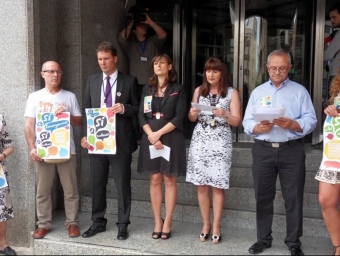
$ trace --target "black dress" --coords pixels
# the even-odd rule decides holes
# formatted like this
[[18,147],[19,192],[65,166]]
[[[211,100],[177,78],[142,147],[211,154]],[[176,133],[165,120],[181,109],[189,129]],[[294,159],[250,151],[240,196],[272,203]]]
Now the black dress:
[[[161,157],[150,159],[150,153],[149,146],[151,145],[149,141],[145,132],[143,133],[140,145],[139,156],[138,163],[137,172],[147,172],[153,174],[157,173],[161,173],[168,177],[184,176],[186,172],[186,157],[185,140],[184,135],[182,130],[176,128],[172,131],[160,137],[160,141],[165,145],[171,148],[170,153],[170,157],[169,161]],[[172,118],[165,118],[162,116],[157,120],[155,115],[157,113],[154,111],[153,118],[148,118],[148,122],[153,132],[160,129],[166,125]],[[153,96],[152,101],[152,109],[155,110],[158,108],[161,114],[160,103],[163,97],[157,97]]]

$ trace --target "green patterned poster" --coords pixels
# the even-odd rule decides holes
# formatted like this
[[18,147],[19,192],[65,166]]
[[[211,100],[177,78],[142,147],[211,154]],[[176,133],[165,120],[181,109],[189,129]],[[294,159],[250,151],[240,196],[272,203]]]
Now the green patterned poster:
[[320,167],[320,169],[340,172],[340,116],[336,117],[327,116],[324,124],[323,143],[323,158]]

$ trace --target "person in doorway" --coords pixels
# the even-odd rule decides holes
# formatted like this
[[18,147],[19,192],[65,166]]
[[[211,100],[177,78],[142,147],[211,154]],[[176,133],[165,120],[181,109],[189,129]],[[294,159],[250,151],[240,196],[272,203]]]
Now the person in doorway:
[[[340,2],[331,7],[329,11],[329,15],[333,29],[332,33],[324,39],[325,48],[324,53],[324,58],[325,68],[328,73],[327,90],[328,91],[334,77],[337,73],[339,69],[340,65],[340,33],[337,32],[340,30]],[[323,140],[319,142],[311,145],[313,148],[318,149],[322,148],[323,144]],[[323,110],[326,106],[323,102]],[[323,116],[323,124],[325,116]]]
[[241,122],[241,104],[239,94],[237,90],[233,88],[229,77],[229,73],[225,63],[216,57],[210,57],[205,63],[204,68],[202,85],[196,88],[192,98],[192,102],[215,107],[212,112],[201,111],[197,108],[191,107],[188,117],[191,122],[198,121],[194,129],[190,145],[188,157],[186,181],[197,185],[198,200],[203,221],[203,227],[199,237],[202,242],[206,241],[209,237],[211,228],[210,215],[210,199],[209,190],[212,190],[213,219],[211,243],[218,243],[221,239],[221,220],[224,202],[224,190],[229,188],[229,182],[232,154],[232,137],[231,126],[238,127]]
[[[77,175],[76,152],[74,143],[72,126],[81,126],[81,112],[75,94],[65,90],[60,87],[63,72],[59,64],[54,61],[46,61],[42,66],[42,70],[40,73],[45,82],[45,88],[30,94],[27,103],[25,113],[25,134],[30,156],[34,162],[36,173],[36,192],[37,224],[38,228],[33,232],[32,237],[35,239],[43,238],[51,228],[52,216],[52,203],[51,192],[57,168],[57,170],[64,193],[64,199],[66,219],[65,224],[68,229],[68,233],[70,237],[76,237],[80,236],[80,231],[78,225],[78,218],[79,198],[77,182]],[[71,124],[70,133],[71,157],[68,161],[60,163],[49,163],[45,161],[37,154],[35,133],[37,124],[36,118],[37,114],[51,112],[57,115],[63,112],[70,112],[70,120]]]
[[[254,136],[255,140],[252,150],[253,161],[252,170],[256,203],[257,242],[249,248],[249,253],[256,254],[263,252],[266,248],[270,248],[272,244],[273,203],[275,198],[277,176],[279,175],[283,199],[285,203],[286,217],[286,237],[284,241],[292,255],[303,255],[300,238],[303,233],[303,201],[306,169],[305,160],[306,156],[302,142],[302,138],[314,130],[317,122],[312,102],[308,91],[300,84],[289,80],[288,73],[292,66],[289,53],[283,50],[275,50],[268,55],[267,62],[267,68],[270,79],[253,90],[250,96],[243,123],[245,133]],[[255,109],[261,107],[283,108],[286,115],[276,119],[256,122],[252,114]]]
[[[180,175],[185,175],[186,170],[185,166],[186,158],[185,141],[183,131],[183,123],[186,113],[186,101],[185,90],[183,85],[177,83],[177,73],[169,56],[164,54],[153,57],[152,62],[154,74],[149,80],[149,84],[144,87],[141,100],[139,112],[139,122],[144,132],[141,141],[137,172],[146,172],[150,174],[150,195],[153,212],[155,220],[155,226],[152,235],[152,239],[167,239],[171,237],[172,218],[175,208],[177,196],[177,186],[176,177]],[[150,159],[150,150],[163,150],[166,147],[170,148],[168,160],[162,157]],[[162,182],[163,178],[165,185],[165,201],[166,215],[164,221],[161,216],[162,200]],[[154,149],[149,149],[150,145]]]
[[4,116],[0,114],[0,163],[3,174],[6,178],[7,186],[3,186],[5,185],[4,179],[2,179],[2,184],[0,190],[0,210],[1,208],[0,215],[0,253],[7,255],[17,255],[15,250],[10,247],[8,243],[7,236],[7,221],[12,219],[14,217],[12,201],[10,195],[10,190],[9,183],[7,179],[8,174],[8,170],[5,165],[5,159],[9,157],[14,151],[13,142],[9,133],[6,122]]
[[[338,208],[338,205],[340,197],[340,171],[334,171],[320,168],[317,173],[315,179],[319,181],[319,202],[321,206],[323,218],[331,238],[333,246],[334,246],[333,255],[340,255],[340,212]],[[330,88],[330,97],[329,101],[330,105],[323,111],[327,116],[338,117],[340,110],[340,99],[339,95],[340,89],[340,68],[337,74],[333,79]]]
[[115,155],[109,154],[89,154],[92,183],[92,224],[88,230],[82,234],[82,237],[87,238],[91,237],[100,232],[106,231],[107,220],[104,216],[106,211],[107,204],[106,199],[106,188],[108,181],[109,167],[111,166],[118,194],[118,222],[116,222],[118,229],[117,240],[124,240],[128,238],[128,230],[127,228],[130,223],[131,199],[131,168],[132,154],[137,148],[136,140],[132,122],[132,118],[138,114],[139,104],[137,86],[137,81],[135,77],[126,75],[117,70],[117,64],[118,60],[116,49],[112,43],[108,42],[103,42],[98,46],[96,51],[98,64],[102,72],[89,76],[87,83],[83,106],[83,137],[81,140],[81,146],[89,150],[91,146],[87,139],[87,122],[85,112],[85,108],[108,108],[115,115],[116,121],[115,127],[116,131],[115,135],[117,151]]
[[[138,86],[139,96],[141,95],[144,85],[148,84],[148,79],[153,76],[153,70],[151,66],[151,61],[153,57],[161,53],[161,49],[165,42],[167,37],[166,31],[149,17],[148,13],[143,13],[145,20],[141,20],[137,21],[132,19],[127,26],[120,33],[118,37],[118,44],[129,60],[129,74],[136,77],[138,81]],[[135,130],[138,140],[140,140],[142,133],[137,118],[135,121]],[[157,34],[148,37],[148,28],[151,27]],[[129,37],[132,30],[134,36]]]

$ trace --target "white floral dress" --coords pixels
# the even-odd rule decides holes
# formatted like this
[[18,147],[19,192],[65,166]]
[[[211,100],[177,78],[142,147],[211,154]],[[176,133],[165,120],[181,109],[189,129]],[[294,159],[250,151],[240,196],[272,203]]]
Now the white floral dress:
[[[224,118],[218,117],[213,117],[211,113],[201,112],[198,117],[198,121],[193,132],[188,155],[187,170],[186,181],[198,185],[209,185],[216,188],[225,189],[229,189],[229,181],[232,153],[232,133],[231,128]],[[230,87],[228,90],[227,96],[224,98],[217,96],[218,98],[216,106],[229,111],[230,107],[231,95],[234,88]],[[210,94],[208,97],[199,96],[198,104],[211,105],[211,98],[214,96]],[[215,119],[213,126],[210,119]]]
[[[0,222],[6,221],[11,219],[14,218],[13,208],[12,203],[12,201],[9,194],[10,190],[9,184],[7,187],[0,188]],[[9,135],[4,117],[0,114],[0,152],[3,152],[4,149],[8,147],[12,147],[12,140]],[[4,162],[0,162],[1,165],[4,171],[4,173],[6,177],[8,176]],[[8,179],[7,182],[8,184]]]

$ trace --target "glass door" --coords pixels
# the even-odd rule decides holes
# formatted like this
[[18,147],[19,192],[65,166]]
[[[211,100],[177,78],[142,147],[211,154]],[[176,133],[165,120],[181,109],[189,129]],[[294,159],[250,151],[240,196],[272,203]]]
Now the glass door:
[[[307,9],[305,0],[290,1],[286,0],[275,0],[271,1],[255,0],[241,0],[240,12],[244,14],[244,19],[241,19],[240,28],[240,42],[239,47],[240,49],[238,71],[239,71],[238,82],[243,104],[243,113],[244,113],[252,90],[269,79],[266,67],[267,56],[272,51],[276,49],[283,49],[290,53],[292,60],[293,67],[290,72],[289,78],[305,86],[309,91],[311,90],[309,80],[307,74],[310,67],[307,65],[310,54],[307,54],[310,49],[306,40],[308,37],[306,30],[309,26],[308,19],[305,14]],[[238,135],[238,142],[253,142],[253,137],[245,134],[242,129]]]
[[[191,63],[193,64],[191,70],[192,85],[191,90],[190,100],[196,87],[201,85],[203,77],[203,70],[205,61],[212,56],[218,56],[225,62],[231,76],[231,81],[233,81],[234,75],[234,61],[235,17],[235,0],[223,1],[209,0],[211,1],[192,1],[192,13],[191,36],[192,40],[191,45]],[[236,129],[233,128],[234,142],[235,140]]]

